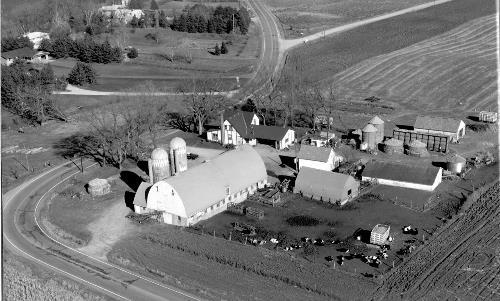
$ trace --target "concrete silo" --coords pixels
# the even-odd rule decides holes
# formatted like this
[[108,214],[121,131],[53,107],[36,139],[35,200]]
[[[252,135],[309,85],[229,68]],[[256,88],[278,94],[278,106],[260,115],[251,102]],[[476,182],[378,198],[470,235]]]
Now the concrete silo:
[[376,149],[377,145],[376,138],[377,133],[377,129],[371,124],[367,124],[362,130],[362,142],[366,144],[368,149]]
[[384,138],[384,121],[380,118],[378,116],[374,116],[369,122],[369,124],[371,124],[377,129],[376,142],[376,143],[380,143],[383,142]]
[[156,148],[151,152],[151,157],[148,161],[149,174],[151,185],[170,176],[170,170],[169,157],[168,153],[165,149],[161,148]]
[[172,169],[172,174],[177,174],[187,170],[187,149],[186,142],[182,138],[176,137],[170,141],[170,156]]

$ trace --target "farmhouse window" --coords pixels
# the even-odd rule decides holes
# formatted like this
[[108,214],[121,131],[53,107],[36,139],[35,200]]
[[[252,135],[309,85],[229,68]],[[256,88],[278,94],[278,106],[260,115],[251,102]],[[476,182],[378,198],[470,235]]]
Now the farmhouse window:
[[349,195],[351,195],[352,191],[350,188],[347,193]]

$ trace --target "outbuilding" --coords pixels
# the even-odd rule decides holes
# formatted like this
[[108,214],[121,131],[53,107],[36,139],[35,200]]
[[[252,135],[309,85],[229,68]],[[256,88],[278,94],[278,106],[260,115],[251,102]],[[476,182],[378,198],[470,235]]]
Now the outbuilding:
[[302,144],[296,159],[297,161],[299,171],[303,167],[308,167],[321,170],[330,171],[338,167],[343,158],[335,153],[333,149],[329,147],[319,147],[303,144]]
[[162,212],[162,218],[165,223],[182,226],[188,226],[210,217],[227,209],[228,203],[240,203],[259,188],[264,187],[267,183],[267,175],[263,160],[257,152],[249,145],[241,145],[232,150],[224,153],[213,159],[184,172],[156,183],[150,188],[146,198],[147,209]]
[[370,237],[370,242],[371,244],[380,245],[385,245],[389,237],[390,231],[390,226],[388,225],[382,224],[378,224],[372,229]]
[[451,118],[436,117],[426,116],[418,116],[414,124],[414,131],[417,132],[431,134],[445,135],[450,137],[452,142],[457,141],[465,135],[465,129],[466,125],[463,121]]
[[401,187],[432,191],[442,182],[442,168],[429,165],[411,165],[389,162],[374,161],[369,163],[368,163],[362,173],[362,181],[375,181],[379,184]]
[[302,167],[295,182],[294,193],[303,194],[301,195],[325,202],[336,203],[343,205],[353,198],[357,196],[359,192],[359,183],[353,177],[349,175],[316,169],[307,167]]

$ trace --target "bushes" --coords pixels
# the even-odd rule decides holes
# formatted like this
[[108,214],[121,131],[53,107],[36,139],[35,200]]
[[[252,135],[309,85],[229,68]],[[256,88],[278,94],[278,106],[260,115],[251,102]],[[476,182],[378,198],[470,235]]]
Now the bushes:
[[96,81],[96,74],[93,68],[88,64],[80,62],[79,63],[78,61],[69,74],[67,79],[70,84],[79,86],[88,85],[94,84]]
[[301,215],[297,216],[290,217],[285,221],[291,226],[315,226],[319,224],[320,224],[320,220],[317,219],[313,217],[304,215]]
[[467,129],[472,130],[474,132],[485,132],[489,130],[490,129],[490,125],[488,124],[467,124]]
[[62,37],[52,40],[42,40],[40,49],[49,52],[55,59],[62,58],[73,57],[83,62],[92,63],[92,62],[105,64],[113,62],[121,62],[123,58],[121,49],[118,47],[112,47],[108,41],[101,44],[97,43],[90,37],[75,41],[68,37]]
[[26,37],[16,37],[18,38],[12,37],[3,37],[1,41],[1,52],[5,52],[26,47],[33,49],[33,43]]
[[138,56],[138,52],[136,48],[130,48],[129,52],[127,53],[127,57],[131,59],[137,58]]

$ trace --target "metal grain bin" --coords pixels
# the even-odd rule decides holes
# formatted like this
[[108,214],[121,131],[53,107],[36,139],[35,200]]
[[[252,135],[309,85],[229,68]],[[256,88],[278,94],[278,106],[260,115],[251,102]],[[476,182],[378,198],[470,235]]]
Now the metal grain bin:
[[376,141],[377,143],[381,143],[384,139],[384,121],[380,118],[378,116],[374,116],[369,122],[369,124],[372,124],[377,130]]
[[395,154],[393,153],[403,154],[404,152],[404,150],[403,141],[393,138],[391,138],[384,143],[384,152],[388,153],[389,154]]
[[362,130],[362,142],[367,144],[367,148],[371,149],[375,149],[377,145],[377,129],[371,124],[367,124]]
[[449,156],[447,159],[447,170],[454,173],[460,173],[464,167],[466,163],[466,159],[461,156],[457,154],[456,154]]

